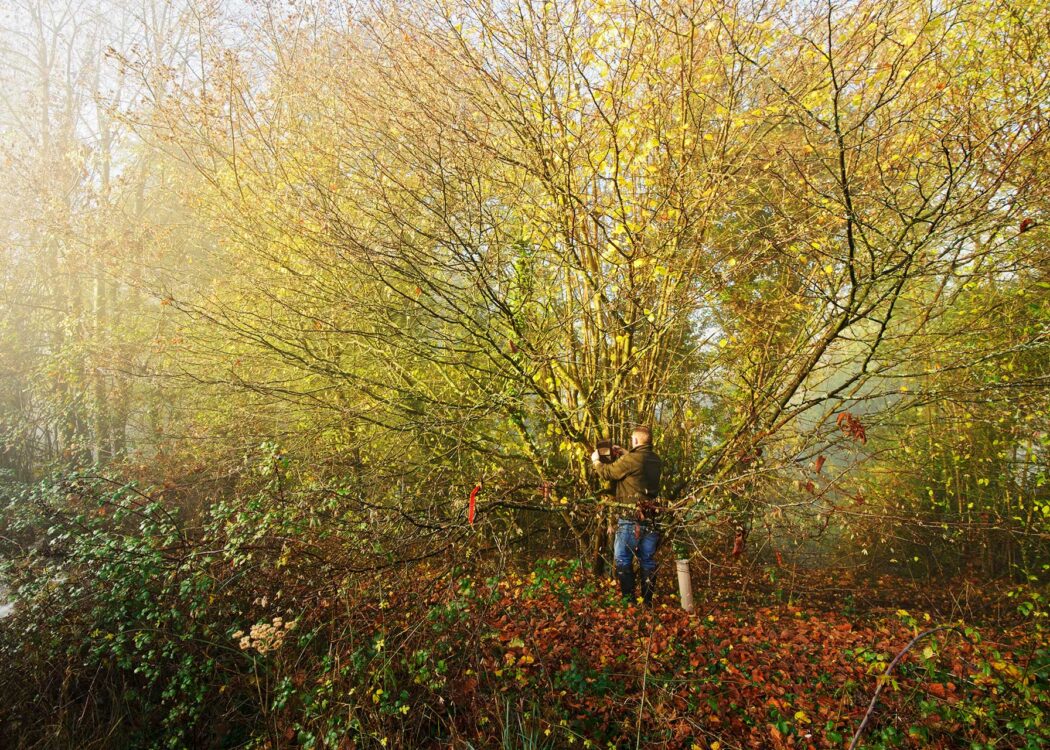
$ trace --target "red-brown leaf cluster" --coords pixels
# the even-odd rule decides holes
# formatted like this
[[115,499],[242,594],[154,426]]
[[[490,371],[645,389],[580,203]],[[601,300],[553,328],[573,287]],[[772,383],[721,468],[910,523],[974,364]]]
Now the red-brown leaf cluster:
[[[878,681],[892,659],[930,619],[889,608],[848,616],[821,601],[749,606],[741,601],[712,603],[700,589],[698,610],[693,615],[680,609],[670,590],[664,591],[651,611],[638,603],[623,604],[611,581],[549,571],[543,576],[509,576],[485,586],[473,584],[451,600],[467,608],[462,618],[463,662],[438,698],[452,713],[456,733],[476,743],[496,742],[512,709],[519,727],[531,727],[559,747],[574,743],[596,747],[644,745],[671,748],[844,748],[864,715]],[[1025,631],[1001,631],[997,642],[974,645],[951,633],[940,635],[934,653],[913,648],[890,676],[867,731],[897,731],[906,747],[950,748],[962,741],[988,741],[979,721],[969,725],[951,712],[968,703],[1007,708],[1002,675],[1019,675],[1033,645]],[[999,740],[1002,747],[1024,747],[1016,737]],[[406,615],[404,627],[416,634],[415,621]],[[449,607],[450,599],[431,598],[435,606]],[[994,675],[985,674],[994,653]],[[459,638],[447,630],[437,638]]]

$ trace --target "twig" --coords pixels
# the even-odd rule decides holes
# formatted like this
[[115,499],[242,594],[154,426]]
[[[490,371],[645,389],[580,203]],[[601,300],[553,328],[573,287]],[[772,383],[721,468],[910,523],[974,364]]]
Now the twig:
[[950,630],[958,632],[963,638],[972,643],[971,639],[961,630],[956,626],[946,625],[929,629],[918,634],[902,649],[890,663],[883,674],[878,678],[877,687],[866,712],[856,732],[853,737],[848,750],[854,750],[858,743],[865,727],[872,715],[879,695],[887,682],[890,674],[896,665],[911,648],[923,638],[939,631]]
[[641,698],[636,726],[636,750],[640,747],[640,742],[642,718],[644,710],[647,681],[648,665],[649,656],[651,649],[652,640],[658,621],[654,614],[654,619],[648,638],[643,669],[643,676]]

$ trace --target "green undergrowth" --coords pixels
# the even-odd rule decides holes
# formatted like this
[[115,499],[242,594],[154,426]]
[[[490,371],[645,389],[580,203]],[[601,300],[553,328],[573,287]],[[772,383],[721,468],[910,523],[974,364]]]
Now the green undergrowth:
[[[856,597],[807,597],[801,588],[790,597],[725,576],[698,588],[697,612],[680,610],[665,575],[655,609],[622,602],[611,580],[587,575],[576,561],[545,560],[517,569],[491,561],[467,564],[459,550],[418,563],[359,572],[359,545],[301,524],[294,503],[220,503],[192,534],[160,504],[131,488],[63,487],[68,513],[49,506],[57,491],[25,498],[13,528],[49,517],[48,548],[8,560],[3,571],[16,611],[0,624],[0,745],[15,748],[248,748],[497,747],[835,748],[848,746],[880,681],[885,682],[860,747],[1037,748],[1046,744],[1050,681],[1045,598],[1031,585],[1006,590],[1011,617],[997,623],[951,620],[914,606],[861,608]],[[886,679],[881,675],[913,636],[943,625],[918,642]]]

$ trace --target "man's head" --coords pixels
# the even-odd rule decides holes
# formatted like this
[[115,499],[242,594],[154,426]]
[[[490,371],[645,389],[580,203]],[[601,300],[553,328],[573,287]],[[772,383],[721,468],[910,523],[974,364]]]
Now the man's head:
[[644,425],[639,425],[632,430],[631,437],[631,442],[632,448],[644,445],[649,445],[652,441],[652,434],[650,428]]

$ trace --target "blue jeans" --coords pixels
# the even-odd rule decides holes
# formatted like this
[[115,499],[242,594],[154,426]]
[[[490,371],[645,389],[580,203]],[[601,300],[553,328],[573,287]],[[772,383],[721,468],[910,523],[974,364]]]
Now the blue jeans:
[[660,533],[652,526],[625,519],[619,519],[614,544],[614,561],[617,569],[631,567],[635,555],[639,560],[640,567],[643,573],[653,573],[656,569],[655,553],[660,539]]

